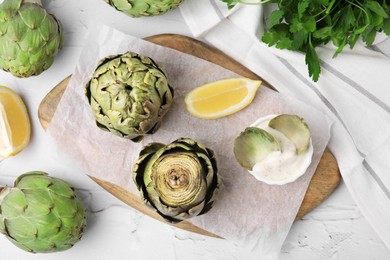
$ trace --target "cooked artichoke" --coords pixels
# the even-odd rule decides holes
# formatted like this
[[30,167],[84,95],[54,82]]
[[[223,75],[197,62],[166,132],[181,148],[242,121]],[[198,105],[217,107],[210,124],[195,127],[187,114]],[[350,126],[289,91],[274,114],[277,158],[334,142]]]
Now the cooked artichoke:
[[173,90],[168,84],[166,75],[160,66],[157,65],[151,58],[130,52],[124,54],[109,56],[100,61],[91,79],[88,83],[86,89],[86,95],[92,108],[97,124],[101,129],[109,131],[119,136],[130,139],[135,142],[142,140],[145,135],[154,133],[159,127],[163,117],[167,112],[171,106],[173,101]]
[[65,250],[73,246],[81,237],[86,226],[85,211],[84,207],[80,199],[76,195],[73,188],[65,181],[55,178],[49,177],[45,172],[30,172],[20,176],[16,179],[14,187],[0,187],[0,232],[7,236],[10,241],[20,248],[29,252],[38,253],[36,252],[45,253]]
[[159,0],[161,1],[155,0],[104,0],[109,4],[118,10],[125,13],[130,16],[133,17],[160,15],[166,13],[166,12],[174,9],[181,4],[182,0]]
[[207,148],[201,144],[191,139],[185,138],[181,138],[168,145],[157,143],[150,144],[142,149],[133,171],[133,179],[139,191],[143,201],[165,219],[170,222],[178,222],[208,212],[211,208],[215,200],[215,196],[220,188],[221,182],[218,174],[217,163],[213,151]]
[[11,73],[17,77],[27,77],[40,74],[51,66],[58,51],[62,48],[63,42],[63,30],[59,21],[52,15],[48,14],[41,4],[41,0],[5,0],[0,6],[0,68]]

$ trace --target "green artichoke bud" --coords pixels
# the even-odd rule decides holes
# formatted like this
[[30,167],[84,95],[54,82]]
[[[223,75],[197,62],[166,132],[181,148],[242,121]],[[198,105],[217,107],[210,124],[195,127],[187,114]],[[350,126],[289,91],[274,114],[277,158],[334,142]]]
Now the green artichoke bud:
[[86,90],[86,94],[94,114],[97,124],[101,129],[109,131],[119,136],[124,137],[136,142],[140,141],[145,135],[154,133],[159,127],[163,117],[167,112],[171,106],[173,101],[173,90],[168,84],[166,75],[162,69],[151,58],[130,52],[119,55],[109,56],[100,61],[96,70],[91,79],[87,84]]
[[142,149],[133,171],[133,179],[139,191],[142,200],[166,220],[170,222],[178,222],[208,212],[211,208],[215,200],[215,196],[220,188],[221,182],[218,174],[217,163],[212,150],[193,140],[181,138],[167,145],[159,143],[152,143]]
[[160,15],[166,13],[166,12],[174,9],[181,4],[182,0],[125,0],[104,0],[109,4],[118,10],[125,13],[130,16],[133,17]]
[[42,5],[40,0],[5,0],[0,6],[0,68],[11,73],[17,77],[27,77],[40,74],[51,66],[57,53],[63,44],[63,30],[59,21],[52,15],[48,14]]
[[85,210],[81,201],[76,195],[74,189],[65,181],[55,178],[49,177],[46,173],[37,171],[24,174],[20,176],[16,179],[14,187],[0,187],[0,232],[7,236],[10,241],[20,248],[29,252],[38,253],[36,252],[45,253],[65,250],[73,246],[81,237],[86,225]]

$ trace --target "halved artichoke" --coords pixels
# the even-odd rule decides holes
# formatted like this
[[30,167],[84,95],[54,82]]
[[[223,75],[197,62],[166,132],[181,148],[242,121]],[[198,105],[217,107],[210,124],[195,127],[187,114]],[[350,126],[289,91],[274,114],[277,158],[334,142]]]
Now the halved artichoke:
[[62,180],[48,176],[47,173],[35,171],[23,174],[16,179],[14,187],[0,187],[0,232],[7,236],[10,241],[20,248],[29,252],[36,253],[45,253],[65,250],[73,246],[76,242],[80,240],[86,226],[85,210],[81,200],[77,197],[73,188],[66,182]]
[[42,6],[41,0],[5,0],[0,6],[0,68],[11,73],[17,77],[29,77],[34,75],[38,75],[51,66],[57,53],[63,46],[63,30],[59,21],[52,15],[48,14]]
[[135,142],[142,140],[145,135],[154,133],[159,127],[164,116],[171,107],[173,100],[173,90],[168,84],[166,75],[162,68],[154,62],[151,58],[131,52],[122,54],[109,56],[101,60],[86,87],[86,95],[93,111],[98,127],[104,130],[109,131],[119,136],[130,139]]
[[188,138],[181,138],[167,145],[159,143],[153,143],[143,148],[135,165],[133,172],[133,179],[140,193],[142,200],[166,220],[170,222],[178,222],[208,212],[211,208],[215,200],[215,196],[220,189],[221,183],[218,173],[217,163],[212,150],[193,140]]
[[125,13],[131,17],[152,16],[157,15],[161,15],[169,11],[174,9],[181,4],[182,0],[124,0],[104,0],[109,4],[118,10]]

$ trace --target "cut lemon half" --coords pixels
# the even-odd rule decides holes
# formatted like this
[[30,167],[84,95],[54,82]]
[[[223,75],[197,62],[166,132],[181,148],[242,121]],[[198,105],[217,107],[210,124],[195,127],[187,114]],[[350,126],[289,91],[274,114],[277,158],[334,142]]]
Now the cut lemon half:
[[0,159],[7,158],[17,154],[23,150],[28,144],[30,140],[31,130],[30,119],[25,105],[21,97],[14,91],[6,87],[0,86]]
[[186,106],[189,113],[196,117],[206,119],[214,119],[227,116],[237,112],[249,105],[253,100],[256,94],[257,90],[261,86],[261,81],[257,80],[253,80],[246,78],[231,78],[206,84],[196,88],[186,95],[185,102]]

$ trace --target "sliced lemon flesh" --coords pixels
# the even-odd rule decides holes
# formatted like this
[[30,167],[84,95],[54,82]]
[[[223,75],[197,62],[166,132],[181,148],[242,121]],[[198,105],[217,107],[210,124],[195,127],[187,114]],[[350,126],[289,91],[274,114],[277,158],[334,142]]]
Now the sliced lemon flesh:
[[224,117],[240,111],[252,102],[261,83],[259,80],[253,80],[246,78],[231,78],[206,84],[196,88],[187,94],[185,101],[186,106],[189,113],[196,117],[206,119],[214,119]]
[[0,86],[0,159],[9,157],[17,154],[23,150],[28,144],[30,140],[31,128],[29,116],[25,105],[21,97],[17,93],[10,89],[6,87]]

